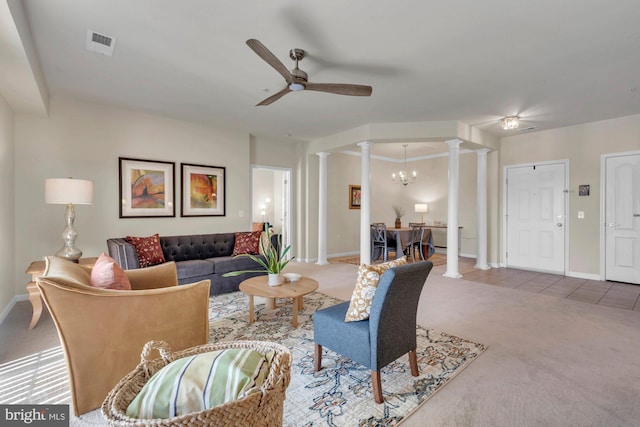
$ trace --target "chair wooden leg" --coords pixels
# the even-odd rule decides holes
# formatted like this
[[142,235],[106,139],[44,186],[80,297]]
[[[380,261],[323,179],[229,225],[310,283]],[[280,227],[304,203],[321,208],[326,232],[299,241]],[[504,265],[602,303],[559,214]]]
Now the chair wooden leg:
[[379,404],[383,403],[384,401],[382,393],[381,384],[381,380],[380,371],[375,371],[371,370],[371,379],[374,397],[375,402]]
[[320,370],[321,369],[322,359],[322,346],[316,343],[315,344],[315,370],[316,372]]
[[411,371],[412,376],[416,377],[417,375],[418,377],[419,373],[417,361],[417,355],[416,350],[410,350],[408,354]]

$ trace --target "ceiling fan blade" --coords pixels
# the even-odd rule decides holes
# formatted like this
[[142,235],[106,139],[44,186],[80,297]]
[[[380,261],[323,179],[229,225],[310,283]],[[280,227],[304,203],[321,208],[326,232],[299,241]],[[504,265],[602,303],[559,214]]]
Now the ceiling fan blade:
[[351,96],[370,96],[372,92],[372,87],[363,85],[346,84],[324,83],[312,83],[308,82],[304,84],[306,90],[318,91]]
[[245,42],[252,50],[266,62],[270,65],[283,76],[288,83],[292,81],[293,77],[289,71],[280,60],[259,41],[255,39],[250,39]]
[[287,84],[287,86],[280,91],[258,103],[256,106],[265,106],[270,104],[274,102],[282,97],[291,91]]

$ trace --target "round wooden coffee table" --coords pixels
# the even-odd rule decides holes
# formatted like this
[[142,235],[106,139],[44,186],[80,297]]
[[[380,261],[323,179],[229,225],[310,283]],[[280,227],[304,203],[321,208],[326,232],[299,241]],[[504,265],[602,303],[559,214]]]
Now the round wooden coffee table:
[[242,292],[248,295],[249,299],[249,323],[251,324],[255,321],[254,300],[254,296],[267,298],[267,308],[275,308],[275,298],[291,298],[293,303],[292,312],[292,324],[294,328],[298,328],[298,311],[303,309],[303,296],[315,291],[318,287],[318,281],[307,277],[301,277],[299,281],[295,282],[287,282],[278,286],[270,286],[267,284],[268,280],[268,276],[264,275],[250,278],[242,282],[239,287]]

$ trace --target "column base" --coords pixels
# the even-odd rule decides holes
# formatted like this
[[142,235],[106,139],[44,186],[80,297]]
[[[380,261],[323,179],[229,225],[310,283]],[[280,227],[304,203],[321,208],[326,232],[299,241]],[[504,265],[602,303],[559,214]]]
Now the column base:
[[454,279],[458,279],[464,277],[459,273],[455,272],[455,273],[446,272],[442,275],[445,277],[454,278]]

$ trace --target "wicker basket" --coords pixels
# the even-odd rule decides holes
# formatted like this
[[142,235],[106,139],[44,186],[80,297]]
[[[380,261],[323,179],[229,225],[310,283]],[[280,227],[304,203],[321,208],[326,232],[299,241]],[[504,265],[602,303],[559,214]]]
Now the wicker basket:
[[[284,400],[290,380],[291,352],[285,347],[276,343],[256,341],[234,341],[203,345],[172,353],[167,343],[160,341],[150,341],[143,348],[140,364],[120,381],[108,395],[102,406],[102,413],[110,425],[117,426],[276,426],[282,426]],[[249,348],[264,353],[275,350],[275,355],[270,367],[269,373],[259,392],[250,394],[242,399],[220,405],[207,410],[165,419],[134,419],[126,415],[126,409],[153,374],[174,360],[196,354],[229,348]],[[150,360],[149,355],[154,348],[159,350],[161,358]]]

